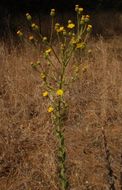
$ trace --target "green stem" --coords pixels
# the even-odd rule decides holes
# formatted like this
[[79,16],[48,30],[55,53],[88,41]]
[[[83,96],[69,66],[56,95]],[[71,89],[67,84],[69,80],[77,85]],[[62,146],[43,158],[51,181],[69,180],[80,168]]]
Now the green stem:
[[52,17],[51,29],[50,38],[50,42],[49,42],[51,45],[52,41],[53,34],[54,22],[54,17]]
[[62,63],[56,53],[55,50],[51,44],[50,47],[52,50],[56,58],[61,65]]
[[79,15],[77,11],[77,35],[79,36],[80,24],[79,19]]

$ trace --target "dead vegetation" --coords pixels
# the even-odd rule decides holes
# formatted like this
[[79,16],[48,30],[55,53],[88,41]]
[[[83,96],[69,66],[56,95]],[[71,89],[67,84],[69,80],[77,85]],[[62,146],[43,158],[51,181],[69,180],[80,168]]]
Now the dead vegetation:
[[[122,37],[114,35],[111,39],[105,40],[102,37],[97,40],[91,39],[89,46],[93,51],[87,56],[83,57],[78,79],[71,85],[67,94],[67,99],[69,103],[69,110],[65,133],[67,150],[67,173],[70,183],[70,190],[121,190],[122,186],[121,177],[122,179],[121,168],[122,162],[121,158],[122,152],[122,87]],[[58,190],[57,177],[56,139],[55,138],[52,123],[51,125],[50,117],[46,110],[45,102],[42,96],[42,86],[39,74],[34,71],[29,63],[37,58],[40,52],[34,48],[24,45],[23,50],[13,47],[9,52],[4,43],[0,43],[0,102],[0,190]],[[112,171],[112,179],[116,188],[112,189],[110,185],[111,181],[110,176],[110,168]],[[88,66],[87,70],[83,71],[84,64]],[[102,128],[103,126],[106,134],[102,135]],[[111,157],[108,158],[106,154],[107,149]],[[111,166],[108,170],[107,164]],[[108,160],[110,164],[106,163]]]

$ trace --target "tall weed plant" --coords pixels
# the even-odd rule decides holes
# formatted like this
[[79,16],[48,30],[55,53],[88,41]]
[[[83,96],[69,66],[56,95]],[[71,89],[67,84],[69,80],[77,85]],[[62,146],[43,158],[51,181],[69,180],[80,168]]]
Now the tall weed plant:
[[[34,69],[38,69],[39,66],[41,70],[40,76],[43,83],[44,90],[42,93],[43,97],[48,100],[47,107],[47,111],[50,114],[52,123],[55,127],[55,134],[57,138],[58,142],[57,152],[58,164],[58,168],[59,188],[62,190],[68,189],[69,185],[66,168],[66,149],[64,132],[65,130],[65,121],[68,116],[68,105],[66,101],[66,96],[68,89],[69,84],[74,80],[75,80],[78,73],[78,68],[80,64],[79,59],[75,68],[75,72],[72,73],[72,77],[67,80],[68,76],[66,71],[68,67],[74,67],[71,61],[73,57],[78,57],[76,56],[81,54],[86,48],[89,36],[92,30],[92,26],[90,23],[90,15],[83,15],[83,8],[78,5],[75,6],[76,18],[76,22],[69,20],[67,21],[67,25],[65,26],[59,23],[55,23],[55,17],[56,13],[55,9],[51,9],[50,15],[51,17],[51,22],[50,37],[45,36],[41,34],[39,26],[34,22],[32,16],[28,13],[26,14],[26,18],[28,22],[32,34],[28,37],[20,30],[17,31],[17,34],[21,40],[27,39],[30,42],[36,47],[37,44],[43,44],[43,57],[45,60],[45,64],[40,60],[38,60],[34,63],[31,64]],[[55,35],[57,37],[56,46],[55,43]]]

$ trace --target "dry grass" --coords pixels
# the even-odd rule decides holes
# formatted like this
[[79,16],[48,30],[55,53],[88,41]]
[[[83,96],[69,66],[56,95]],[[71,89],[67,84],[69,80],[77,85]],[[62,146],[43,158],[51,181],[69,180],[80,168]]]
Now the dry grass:
[[[109,190],[108,179],[109,177],[107,173],[106,164],[101,128],[103,125],[105,128],[106,136],[111,157],[112,168],[114,172],[116,190],[122,190],[120,181],[122,136],[122,50],[122,36],[115,36],[107,41],[101,38],[97,40],[92,39],[89,44],[92,50],[91,55],[83,57],[80,70],[79,77],[70,87],[66,97],[69,103],[69,114],[66,123],[66,129],[65,133],[67,150],[67,173],[70,183],[70,190]],[[39,75],[30,67],[30,62],[36,59],[40,52],[29,46],[25,46],[22,51],[18,50],[13,47],[11,52],[8,51],[4,43],[0,43],[0,58],[1,62],[0,69],[0,190],[58,190],[56,147],[56,140],[53,131],[53,126],[51,125],[50,118],[46,110],[46,104],[41,95],[43,89]],[[88,64],[88,70],[83,73],[82,68],[84,64]]]

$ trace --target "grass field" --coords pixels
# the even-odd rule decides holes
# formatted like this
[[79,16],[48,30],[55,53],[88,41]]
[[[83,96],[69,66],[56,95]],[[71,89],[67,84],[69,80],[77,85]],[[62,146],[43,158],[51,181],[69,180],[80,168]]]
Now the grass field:
[[[91,37],[88,47],[92,50],[88,55],[84,55],[80,61],[81,63],[77,80],[71,84],[66,94],[66,99],[69,105],[68,113],[68,117],[65,123],[65,137],[67,153],[67,159],[66,163],[67,169],[67,174],[70,184],[69,190],[122,190],[122,36],[114,34],[111,38],[105,39],[102,37]],[[39,73],[32,68],[30,63],[39,57],[41,52],[30,45],[24,45],[22,48],[13,46],[8,49],[4,41],[0,45],[0,190],[58,190],[57,161],[56,155],[57,143],[54,132],[49,113],[47,113],[46,101],[42,97],[43,88]],[[70,69],[66,72],[70,77]],[[72,65],[76,59],[72,59]],[[109,188],[112,183],[114,187]]]

